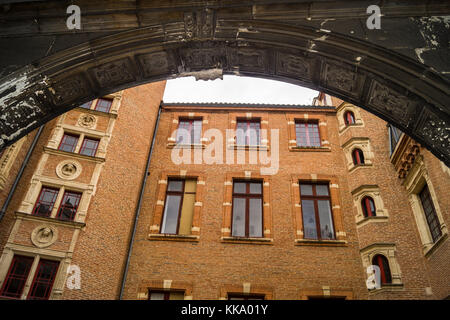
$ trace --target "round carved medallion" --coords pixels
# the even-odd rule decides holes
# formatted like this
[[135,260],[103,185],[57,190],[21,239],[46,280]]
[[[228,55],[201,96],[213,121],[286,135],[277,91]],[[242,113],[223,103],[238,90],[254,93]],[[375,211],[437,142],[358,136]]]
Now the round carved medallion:
[[37,227],[33,230],[33,231],[31,235],[31,240],[33,244],[37,247],[42,248],[47,247],[51,245],[57,240],[58,234],[57,229],[52,226],[48,225],[42,225]]
[[76,179],[81,173],[82,168],[80,163],[74,160],[66,160],[59,163],[56,168],[56,172],[57,174],[61,179],[70,180]]
[[81,127],[88,128],[94,128],[97,120],[96,117],[90,114],[82,114],[79,119],[78,122],[78,123]]

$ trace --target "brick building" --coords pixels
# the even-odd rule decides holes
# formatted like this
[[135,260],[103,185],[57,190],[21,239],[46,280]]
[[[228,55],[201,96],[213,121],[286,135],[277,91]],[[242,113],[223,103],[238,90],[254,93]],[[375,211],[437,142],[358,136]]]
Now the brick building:
[[[1,200],[9,205],[0,224],[0,295],[4,298],[98,299],[288,299],[334,298],[359,299],[443,299],[449,296],[450,287],[448,234],[450,177],[448,168],[417,143],[371,113],[321,93],[311,106],[231,104],[190,104],[160,103],[165,86],[163,82],[133,88],[99,99],[68,112],[44,127],[11,200],[5,200],[35,135],[30,135],[5,151],[1,159]],[[368,280],[367,268],[372,265],[379,276],[379,287]],[[81,288],[77,287],[74,275],[81,275]],[[145,172],[149,150],[151,155],[147,176]]]

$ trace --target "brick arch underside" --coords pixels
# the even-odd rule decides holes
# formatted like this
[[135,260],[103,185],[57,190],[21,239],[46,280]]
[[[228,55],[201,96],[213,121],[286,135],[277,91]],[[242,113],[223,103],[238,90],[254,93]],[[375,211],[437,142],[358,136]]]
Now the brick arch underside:
[[122,32],[85,43],[44,58],[15,72],[0,80],[0,148],[10,145],[29,132],[57,116],[94,98],[141,84],[184,76],[194,76],[198,79],[214,79],[226,74],[259,77],[288,82],[328,93],[360,107],[393,124],[415,139],[445,163],[450,166],[450,124],[449,83],[433,70],[406,57],[362,41],[325,31],[266,22],[248,21],[227,21],[213,26],[206,24],[175,24],[171,27],[159,25]]

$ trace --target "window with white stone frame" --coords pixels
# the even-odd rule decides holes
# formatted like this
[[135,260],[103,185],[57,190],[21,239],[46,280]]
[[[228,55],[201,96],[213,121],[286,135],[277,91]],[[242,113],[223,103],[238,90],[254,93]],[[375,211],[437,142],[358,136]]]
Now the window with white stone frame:
[[355,106],[348,103],[342,103],[336,110],[336,116],[338,121],[339,129],[339,134],[341,134],[350,128],[357,127],[363,127],[364,123],[361,116],[359,108]]
[[370,167],[373,165],[373,161],[374,155],[372,151],[369,138],[357,137],[353,137],[343,144],[342,146],[346,159],[347,168],[351,172],[358,168],[366,167]]
[[368,223],[377,222],[386,222],[389,216],[388,211],[384,206],[379,187],[375,185],[363,185],[351,191],[352,193],[354,204],[357,210],[357,215],[356,213],[355,220],[358,228]]

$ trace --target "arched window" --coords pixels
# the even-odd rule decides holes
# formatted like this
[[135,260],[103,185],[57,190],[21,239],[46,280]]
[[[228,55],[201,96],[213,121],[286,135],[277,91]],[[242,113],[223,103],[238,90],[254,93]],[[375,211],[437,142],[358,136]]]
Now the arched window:
[[381,285],[386,284],[392,283],[392,279],[390,270],[389,265],[388,259],[384,256],[380,254],[378,254],[373,257],[372,262],[373,265],[377,265],[380,269],[381,283]]
[[355,117],[353,113],[354,112],[348,111],[347,110],[344,114],[344,119],[345,125],[348,125],[355,124]]
[[365,163],[364,160],[364,154],[362,150],[358,149],[354,149],[352,152],[352,156],[354,165],[363,165]]
[[376,216],[376,210],[374,201],[371,197],[367,196],[361,200],[361,204],[363,211],[364,217],[369,217]]

